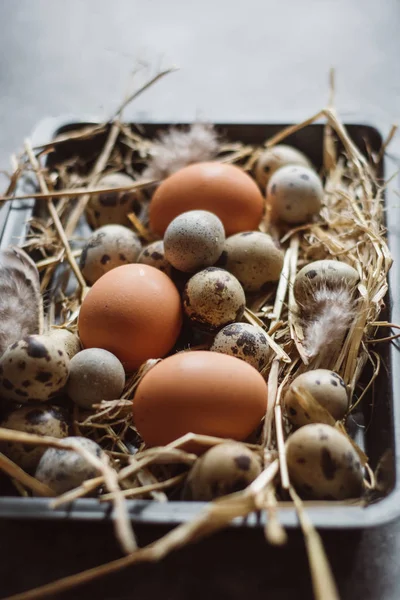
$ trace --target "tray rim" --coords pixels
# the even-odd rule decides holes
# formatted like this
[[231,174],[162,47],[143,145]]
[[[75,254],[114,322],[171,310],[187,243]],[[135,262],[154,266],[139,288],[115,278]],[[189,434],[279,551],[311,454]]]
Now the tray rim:
[[[400,516],[400,449],[395,436],[396,431],[400,432],[400,396],[393,385],[392,392],[392,420],[391,425],[394,431],[395,461],[395,486],[387,496],[365,507],[327,503],[326,506],[306,507],[307,513],[315,526],[321,529],[362,529],[376,527],[390,523]],[[66,506],[55,509],[50,508],[51,500],[40,498],[0,497],[0,519],[78,520],[93,521],[103,521],[112,519],[114,514],[113,509],[110,505],[91,498],[78,499]],[[167,503],[158,503],[152,500],[128,500],[127,504],[130,517],[133,523],[153,525],[175,526],[191,519],[206,506],[206,502],[171,501]],[[49,143],[61,128],[72,125],[102,124],[102,120],[92,116],[79,116],[67,114],[56,117],[46,117],[37,124],[33,131],[30,139],[33,146]],[[21,231],[21,212],[26,222],[30,218],[35,202],[34,200],[8,202],[7,211],[0,226],[0,248],[15,242],[16,233]],[[284,527],[293,528],[300,527],[294,507],[279,508],[278,515],[279,520]],[[234,519],[232,525],[242,527],[258,527],[266,521],[265,514],[253,513],[245,518]],[[279,119],[271,119],[263,123],[251,120],[214,123],[218,126],[250,126],[286,125]],[[396,379],[396,373],[400,376],[400,351],[391,343],[389,352],[390,368],[392,374],[391,383]],[[359,122],[349,122],[344,125],[357,126],[371,128],[382,138],[380,126],[362,118]],[[137,124],[147,126],[186,125],[179,121],[148,120]],[[395,268],[389,272],[389,293],[392,311],[392,321],[397,322],[393,315],[400,312],[392,299],[392,284]],[[400,243],[388,227],[389,248]],[[310,126],[324,124],[322,118]],[[387,190],[385,196],[386,205],[391,192]]]

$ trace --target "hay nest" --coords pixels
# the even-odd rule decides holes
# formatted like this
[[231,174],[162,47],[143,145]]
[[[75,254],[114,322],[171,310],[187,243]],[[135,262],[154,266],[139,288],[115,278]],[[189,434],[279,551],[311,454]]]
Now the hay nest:
[[[344,379],[352,399],[349,412],[354,411],[371,387],[381,368],[380,354],[370,347],[379,327],[391,327],[390,323],[379,320],[388,288],[388,274],[392,261],[385,237],[383,196],[385,184],[377,178],[385,147],[377,154],[363,155],[350,138],[333,107],[329,106],[302,123],[287,128],[265,142],[264,147],[224,142],[210,126],[191,131],[198,141],[197,152],[189,155],[188,162],[211,158],[240,165],[251,174],[262,150],[273,146],[299,130],[321,120],[325,122],[322,175],[325,182],[324,206],[316,220],[301,227],[278,229],[266,220],[260,227],[279,238],[286,255],[280,281],[266,294],[253,298],[245,313],[245,320],[267,331],[273,354],[263,373],[269,384],[269,402],[264,424],[250,448],[263,458],[262,474],[246,489],[208,504],[197,518],[180,526],[147,548],[137,549],[125,500],[129,498],[150,498],[157,502],[167,501],[172,490],[180,489],[197,456],[182,449],[189,439],[209,448],[225,440],[191,434],[162,448],[147,448],[141,443],[132,421],[132,399],[139,381],[157,360],[147,361],[127,383],[122,398],[100,403],[90,412],[74,408],[74,433],[94,439],[105,450],[104,459],[95,459],[81,447],[75,449],[95,464],[99,474],[79,487],[51,501],[54,508],[89,494],[97,494],[101,502],[114,502],[116,534],[127,556],[115,562],[15,597],[27,599],[49,596],[136,562],[159,560],[171,551],[226,526],[236,517],[243,517],[255,510],[265,510],[268,516],[265,527],[266,539],[275,544],[285,543],[286,535],[277,517],[281,501],[290,499],[297,511],[306,540],[316,597],[327,599],[336,598],[337,594],[320,539],[304,511],[304,504],[289,481],[284,442],[291,431],[281,407],[282,392],[296,375],[311,368],[322,367],[336,371]],[[75,331],[79,308],[87,289],[78,265],[79,250],[74,243],[74,232],[103,173],[126,171],[136,182],[118,191],[140,190],[145,204],[155,184],[168,172],[169,164],[181,166],[175,155],[165,162],[153,161],[162,144],[181,143],[176,130],[160,140],[147,139],[141,129],[122,122],[122,112],[128,102],[168,72],[163,72],[148,82],[124,103],[108,123],[81,128],[59,136],[44,146],[34,148],[27,142],[23,153],[14,158],[15,168],[2,202],[28,197],[37,199],[37,205],[24,246],[35,258],[40,272],[47,322]],[[321,361],[307,356],[304,347],[305,333],[293,292],[293,283],[298,269],[312,260],[339,258],[355,268],[359,275],[357,308],[346,328],[343,343]],[[79,156],[43,167],[45,158],[72,141],[95,140],[105,135],[104,146],[96,158]],[[0,454],[0,468],[10,476],[21,494],[53,495],[51,490],[24,472],[4,456]],[[59,264],[64,264],[75,275],[77,286],[71,293],[48,291]],[[58,440],[0,429],[0,440],[64,448]],[[302,402],[311,415],[318,413],[318,420],[337,427],[345,433],[344,421],[335,424],[330,414],[319,411],[312,399],[303,394]],[[155,239],[146,222],[133,213],[129,217],[133,228],[145,242]],[[24,195],[16,193],[27,173],[36,178],[37,192]],[[375,486],[365,453],[357,449],[367,470],[366,489]],[[372,365],[368,381],[362,378],[367,363]]]

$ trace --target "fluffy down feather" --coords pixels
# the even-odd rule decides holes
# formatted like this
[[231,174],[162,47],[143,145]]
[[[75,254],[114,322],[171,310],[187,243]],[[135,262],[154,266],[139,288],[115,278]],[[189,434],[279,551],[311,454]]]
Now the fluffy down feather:
[[215,156],[218,150],[218,136],[213,126],[209,124],[195,123],[187,129],[183,130],[176,127],[170,127],[167,131],[160,134],[158,139],[153,143],[150,160],[146,169],[143,173],[143,177],[154,179],[163,179],[182,168],[190,164],[212,160]]
[[354,291],[346,287],[331,289],[324,285],[321,288],[314,290],[310,310],[306,312],[302,311],[302,318],[305,337],[304,344],[307,356],[312,359],[317,357],[319,365],[323,364],[326,358],[336,354],[340,350],[344,337],[356,315],[357,299],[354,298]]
[[38,333],[42,317],[42,302],[40,290],[39,273],[34,263],[21,248],[11,246],[5,250],[0,251],[0,356],[4,353],[5,349],[11,344],[22,339],[25,335]]

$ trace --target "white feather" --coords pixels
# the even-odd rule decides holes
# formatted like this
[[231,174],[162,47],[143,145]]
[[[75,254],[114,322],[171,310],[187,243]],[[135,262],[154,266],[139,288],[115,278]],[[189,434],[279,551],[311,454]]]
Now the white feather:
[[335,354],[340,349],[347,331],[356,315],[356,302],[353,291],[346,287],[341,287],[337,289],[330,289],[324,285],[322,287],[313,291],[313,300],[307,315],[303,313],[303,324],[305,337],[304,344],[307,356],[311,359],[318,356],[320,364],[326,358]]
[[38,333],[41,325],[42,317],[42,302],[40,290],[39,273],[34,263],[26,253],[18,247],[11,246],[5,250],[0,251],[0,355],[2,355],[6,348],[11,344],[22,339],[25,335]]
[[154,179],[162,179],[190,164],[211,160],[216,156],[218,149],[218,138],[217,133],[211,124],[195,123],[185,130],[180,129],[176,127],[172,127],[159,135],[159,139],[154,142],[152,147],[150,160],[146,169],[143,173],[143,177]]

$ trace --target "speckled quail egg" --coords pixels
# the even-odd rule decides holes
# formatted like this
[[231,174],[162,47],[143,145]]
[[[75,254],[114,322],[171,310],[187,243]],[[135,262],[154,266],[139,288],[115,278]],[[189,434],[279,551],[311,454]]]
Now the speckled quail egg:
[[239,322],[230,324],[222,328],[215,337],[210,350],[234,356],[250,364],[258,370],[261,370],[267,363],[270,353],[270,348],[268,342],[267,337],[261,328],[248,324]]
[[161,239],[152,243],[145,247],[140,254],[137,260],[138,263],[149,265],[154,267],[170,276],[171,274],[172,267],[168,260],[165,258],[164,243]]
[[[145,199],[143,193],[139,190],[132,190],[123,192],[115,192],[111,191],[92,195],[86,207],[86,216],[90,226],[94,229],[110,224],[118,224],[128,226],[130,223],[127,214],[134,213],[141,218],[145,204]],[[135,182],[131,177],[123,173],[110,173],[102,177],[96,186],[99,190],[132,186]]]
[[122,364],[117,357],[110,352],[106,350],[98,348],[89,348],[78,353],[70,362],[70,371],[66,391],[71,400],[83,408],[88,409],[104,400],[112,400],[120,398],[125,384],[125,373]]
[[312,169],[305,167],[288,165],[277,170],[270,179],[267,188],[267,202],[271,211],[271,216],[273,220],[281,220],[290,224],[300,224],[311,220],[314,215],[318,214],[321,208],[324,194],[322,183],[318,175]]
[[8,347],[0,360],[0,396],[6,399],[24,403],[38,401],[46,401],[57,394],[64,386],[67,380],[69,371],[69,359],[66,351],[54,344],[50,337],[45,335],[30,335]]
[[289,387],[284,397],[284,402],[287,415],[292,424],[299,426],[306,425],[313,421],[311,415],[301,407],[295,393],[296,388],[301,393],[302,388],[309,394],[326,410],[330,413],[335,420],[339,420],[343,418],[347,410],[349,401],[345,383],[341,377],[335,372],[325,369],[316,369],[304,373],[295,378]]
[[216,267],[209,267],[191,277],[186,285],[183,294],[183,302],[184,310],[192,323],[205,330],[216,330],[232,322],[240,320],[244,312],[246,299],[243,288],[235,277],[227,271]]
[[295,431],[288,439],[286,445],[286,454],[290,480],[298,491],[306,497],[315,499],[336,500],[359,497],[363,489],[363,472],[357,452],[347,437],[331,426],[323,424],[309,424]]
[[248,486],[261,472],[260,459],[245,445],[238,442],[226,442],[215,446],[198,459],[188,475],[183,494],[184,498],[196,501],[207,501],[242,490]]
[[225,239],[225,231],[221,220],[211,212],[200,210],[184,212],[172,220],[165,231],[164,238],[165,258],[177,269],[184,272],[193,272],[212,265],[218,260],[222,252]]
[[358,272],[352,267],[344,262],[333,260],[320,260],[308,264],[297,273],[294,284],[294,293],[296,300],[300,303],[307,300],[312,291],[319,288],[323,285],[332,289],[338,289],[342,287],[350,288],[355,287],[359,280]]
[[[79,486],[85,481],[97,477],[100,472],[89,461],[76,451],[52,448],[48,448],[43,455],[40,461],[35,474],[36,479],[47,485],[58,495],[62,494]],[[82,437],[67,437],[60,443],[72,443],[85,449],[97,457],[101,457],[102,451],[99,445],[92,440]]]
[[[34,405],[30,405],[10,411],[1,422],[1,427],[17,431],[44,436],[49,436],[60,439],[68,436],[69,425],[66,413],[56,406]],[[12,442],[2,442],[0,446],[0,450],[14,462],[24,470],[30,472],[34,471],[46,449],[45,447]]]
[[217,264],[232,273],[240,282],[246,292],[256,292],[262,290],[264,286],[279,279],[283,265],[284,257],[283,253],[276,245],[271,236],[265,233],[254,231],[249,231],[236,234],[226,239],[223,252]]
[[288,165],[297,165],[307,167],[311,167],[311,164],[308,158],[302,152],[291,146],[283,144],[280,144],[267,149],[262,152],[255,166],[255,176],[258,183],[261,188],[264,191],[272,175],[279,169]]
[[63,349],[64,349],[70,359],[72,359],[77,353],[81,351],[82,347],[79,337],[75,334],[66,329],[59,328],[55,328],[50,331],[48,335],[55,345],[59,345]]
[[134,263],[137,259],[141,250],[141,244],[137,234],[127,228],[120,225],[106,225],[96,230],[87,241],[82,251],[80,262],[80,266],[82,274],[89,285],[93,285],[102,275],[115,268],[127,264]]

